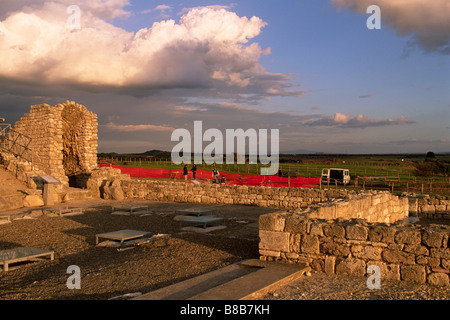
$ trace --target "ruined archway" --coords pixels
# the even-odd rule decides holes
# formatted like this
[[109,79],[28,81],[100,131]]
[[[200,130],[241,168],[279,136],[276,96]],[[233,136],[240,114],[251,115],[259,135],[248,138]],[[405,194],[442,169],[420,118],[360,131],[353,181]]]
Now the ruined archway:
[[62,136],[63,146],[62,150],[63,154],[63,166],[65,175],[69,178],[69,186],[74,187],[83,187],[83,182],[86,178],[87,172],[82,166],[82,147],[83,142],[78,138],[82,136],[83,127],[86,125],[85,113],[83,109],[78,108],[74,105],[67,105],[63,110],[61,115],[62,127]]
[[16,124],[14,128],[19,132],[25,134],[31,138],[32,162],[33,166],[47,175],[51,175],[67,186],[80,188],[85,187],[90,174],[97,166],[97,116],[82,105],[72,101],[68,101],[52,106],[45,104],[31,106],[30,112],[24,115]]

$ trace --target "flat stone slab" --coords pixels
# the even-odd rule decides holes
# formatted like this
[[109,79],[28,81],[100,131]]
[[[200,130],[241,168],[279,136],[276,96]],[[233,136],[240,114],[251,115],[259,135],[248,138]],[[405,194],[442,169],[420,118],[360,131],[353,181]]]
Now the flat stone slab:
[[3,271],[8,271],[10,264],[26,261],[42,260],[40,258],[49,256],[50,260],[54,260],[54,251],[51,251],[37,248],[27,247],[20,247],[17,248],[0,251],[0,264],[3,265]]
[[112,206],[112,213],[110,214],[117,215],[137,215],[146,214],[150,212],[149,207],[144,205],[142,206],[133,206],[129,205],[131,206]]
[[182,214],[186,216],[202,216],[213,212],[213,210],[211,209],[194,208],[190,209],[185,209],[177,210],[174,212]]
[[219,225],[217,226],[208,226],[204,228],[205,227],[199,226],[189,226],[181,228],[182,231],[191,232],[202,233],[204,234],[215,231],[224,229],[227,227],[224,225]]
[[72,208],[67,207],[63,208],[49,209],[43,211],[45,215],[46,214],[55,214],[59,216],[71,216],[80,215],[84,214],[83,208]]
[[207,228],[209,224],[221,221],[225,226],[225,219],[221,217],[209,216],[199,216],[197,217],[189,218],[180,220],[180,228],[183,223],[189,222],[187,223],[194,223],[198,224],[198,227]]
[[256,299],[271,290],[288,283],[302,276],[305,272],[310,271],[310,268],[303,264],[289,264],[270,262],[265,262],[254,259],[239,262],[217,270],[148,293],[135,298],[132,300],[241,300]]
[[103,238],[105,239],[119,241],[122,245],[124,241],[145,237],[143,236],[153,235],[153,233],[152,232],[124,229],[126,230],[121,230],[112,232],[97,234],[96,237],[96,244],[98,244],[99,238]]
[[3,224],[11,223],[11,220],[10,215],[0,215],[0,225]]
[[44,181],[45,183],[50,184],[61,184],[61,182],[56,178],[50,175],[39,175],[38,177]]

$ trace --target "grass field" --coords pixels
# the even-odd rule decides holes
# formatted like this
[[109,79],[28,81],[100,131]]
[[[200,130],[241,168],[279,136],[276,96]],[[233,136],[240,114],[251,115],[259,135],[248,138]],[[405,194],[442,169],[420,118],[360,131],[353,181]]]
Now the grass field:
[[[297,171],[299,176],[310,177],[320,177],[323,168],[344,168],[349,169],[352,181],[346,188],[388,190],[395,192],[407,192],[442,194],[450,194],[450,178],[449,174],[450,160],[450,155],[436,155],[432,158],[427,158],[423,155],[280,155],[280,166],[282,170]],[[108,157],[98,157],[103,161],[108,161],[119,166],[149,168],[182,169],[183,165],[174,165],[168,157],[148,157],[128,155],[113,155]],[[260,174],[261,164],[224,164],[216,164],[218,171],[245,174]],[[197,165],[198,169],[212,171],[214,165]],[[433,170],[419,170],[421,165],[433,165]],[[340,189],[344,186],[336,186]]]

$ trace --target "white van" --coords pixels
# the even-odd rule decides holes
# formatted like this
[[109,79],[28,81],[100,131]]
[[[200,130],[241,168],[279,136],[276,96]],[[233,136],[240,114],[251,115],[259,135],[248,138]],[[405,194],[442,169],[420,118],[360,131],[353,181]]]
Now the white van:
[[329,184],[333,185],[336,183],[346,185],[350,183],[350,176],[349,171],[348,169],[334,168],[326,168],[322,169],[322,176],[321,174],[322,185]]

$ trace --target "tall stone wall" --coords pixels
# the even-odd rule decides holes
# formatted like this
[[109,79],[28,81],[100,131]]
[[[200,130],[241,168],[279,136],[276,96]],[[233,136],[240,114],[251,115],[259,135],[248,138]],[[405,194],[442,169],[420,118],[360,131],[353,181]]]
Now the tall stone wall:
[[32,150],[32,165],[47,174],[53,176],[61,181],[65,185],[69,185],[69,178],[75,176],[88,173],[97,167],[97,115],[87,110],[85,106],[73,102],[67,101],[63,103],[53,106],[45,104],[31,106],[30,112],[26,114],[14,125],[14,130],[28,136],[32,139],[30,146]]

